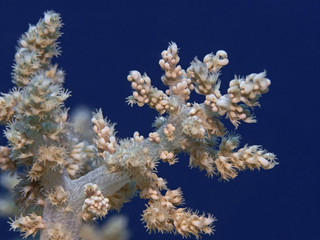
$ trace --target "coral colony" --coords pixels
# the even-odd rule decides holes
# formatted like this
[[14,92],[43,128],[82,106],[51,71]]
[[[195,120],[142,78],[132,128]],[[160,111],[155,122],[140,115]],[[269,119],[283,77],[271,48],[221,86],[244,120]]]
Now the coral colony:
[[[265,72],[251,74],[243,78],[236,78],[231,81],[226,94],[220,93],[220,69],[228,63],[227,52],[220,50],[213,54],[206,55],[202,61],[196,58],[191,62],[190,67],[185,70],[179,65],[178,46],[174,43],[170,43],[168,49],[163,51],[159,63],[164,72],[161,80],[168,90],[162,91],[152,86],[148,76],[135,70],[130,72],[127,78],[134,92],[127,100],[130,105],[136,104],[141,107],[147,105],[159,113],[153,124],[155,130],[145,137],[136,132],[129,139],[116,138],[114,125],[105,118],[101,110],[96,111],[87,121],[88,129],[83,127],[85,121],[80,113],[73,118],[68,117],[68,111],[63,102],[69,97],[69,92],[63,88],[64,72],[51,62],[52,58],[58,56],[61,52],[57,41],[61,34],[60,30],[62,25],[60,15],[49,10],[35,26],[30,25],[29,30],[19,39],[12,76],[15,87],[8,93],[3,93],[0,99],[0,123],[6,126],[5,135],[9,145],[0,147],[0,168],[12,175],[17,174],[19,182],[14,188],[14,198],[20,212],[16,218],[10,220],[11,228],[22,233],[23,237],[34,236],[39,232],[40,240],[71,239],[90,239],[90,226],[85,224],[107,215],[110,210],[118,210],[136,194],[147,201],[146,209],[142,212],[142,221],[149,232],[172,233],[186,237],[193,236],[197,238],[202,234],[212,234],[215,218],[211,215],[198,215],[196,211],[180,207],[184,202],[181,189],[169,189],[165,180],[157,175],[157,165],[161,162],[170,165],[177,164],[177,154],[183,152],[190,155],[189,165],[205,171],[208,176],[215,176],[226,181],[235,178],[240,170],[270,169],[276,166],[275,155],[264,150],[258,145],[239,147],[239,136],[229,133],[221,121],[222,117],[228,118],[236,128],[242,120],[247,123],[256,122],[250,110],[259,105],[259,97],[268,91],[270,84]],[[206,98],[202,103],[188,102],[192,90]]]

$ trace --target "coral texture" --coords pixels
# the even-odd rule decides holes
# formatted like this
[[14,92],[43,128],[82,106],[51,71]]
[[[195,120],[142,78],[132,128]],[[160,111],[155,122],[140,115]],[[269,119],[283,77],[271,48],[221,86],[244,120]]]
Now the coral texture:
[[[195,236],[197,238],[202,234],[213,234],[213,224],[216,218],[209,214],[200,215],[195,211],[181,207],[184,201],[181,188],[170,190],[165,180],[157,175],[157,166],[161,161],[172,165],[178,162],[177,155],[182,152],[190,154],[189,167],[197,167],[211,177],[215,175],[224,180],[234,179],[239,172],[248,169],[271,169],[277,164],[274,154],[268,152],[258,145],[239,147],[239,136],[229,133],[221,121],[223,115],[237,128],[241,121],[249,123],[255,122],[252,112],[262,94],[267,92],[271,83],[264,72],[251,74],[243,78],[237,77],[230,82],[227,94],[220,93],[220,69],[229,63],[227,52],[221,50],[207,55],[200,61],[197,57],[185,71],[179,64],[178,46],[174,43],[170,43],[168,48],[162,52],[159,64],[165,74],[160,78],[168,90],[163,91],[152,86],[150,77],[135,70],[130,72],[127,78],[134,92],[127,98],[128,104],[141,106],[148,105],[159,113],[153,124],[155,130],[145,137],[136,132],[132,138],[120,139],[116,137],[115,126],[103,116],[102,109],[95,112],[90,119],[83,119],[86,113],[77,114],[71,119],[63,102],[71,95],[63,87],[65,73],[50,61],[61,53],[57,40],[61,35],[62,22],[59,14],[49,10],[35,26],[30,25],[29,30],[19,39],[12,76],[15,87],[0,97],[0,123],[6,126],[5,135],[8,141],[8,146],[0,146],[0,169],[18,177],[19,183],[14,187],[16,205],[21,209],[21,216],[11,220],[11,229],[20,231],[25,237],[39,233],[41,239],[111,239],[109,234],[100,234],[85,223],[107,216],[109,211],[118,210],[138,192],[141,199],[147,199],[146,209],[142,213],[142,220],[148,231],[154,232],[179,234],[183,237]],[[204,101],[200,103],[188,101],[193,90],[204,97]],[[114,239],[124,239],[121,234],[110,231]]]

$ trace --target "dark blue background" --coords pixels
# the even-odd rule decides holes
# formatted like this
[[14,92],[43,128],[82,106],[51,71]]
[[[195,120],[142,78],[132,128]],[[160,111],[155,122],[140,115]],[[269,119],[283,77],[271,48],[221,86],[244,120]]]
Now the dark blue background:
[[[272,81],[271,90],[261,100],[262,108],[255,111],[258,120],[257,124],[241,124],[237,132],[243,136],[242,144],[260,144],[277,155],[280,165],[269,171],[246,171],[230,182],[219,182],[216,178],[210,179],[196,169],[189,170],[187,157],[181,156],[179,164],[171,167],[160,165],[158,174],[168,179],[170,189],[182,187],[187,207],[214,214],[218,219],[215,235],[201,239],[232,240],[303,240],[320,240],[319,202],[319,166],[319,95],[320,85],[319,56],[320,32],[319,28],[320,0],[292,1],[276,0],[172,1],[159,0],[141,1],[63,1],[33,0],[24,1],[0,0],[0,91],[6,92],[12,87],[10,75],[17,38],[28,29],[28,23],[36,23],[46,9],[61,12],[64,24],[61,42],[63,53],[57,62],[67,73],[66,87],[72,91],[72,97],[65,103],[72,108],[82,103],[94,109],[102,108],[106,116],[117,124],[118,137],[130,137],[136,129],[145,136],[151,131],[151,124],[157,112],[146,107],[128,107],[124,100],[132,91],[126,79],[128,72],[134,69],[148,73],[155,85],[162,88],[160,79],[162,72],[158,64],[161,51],[167,48],[168,42],[175,41],[180,49],[181,65],[186,68],[195,55],[201,58],[207,53],[222,49],[228,52],[230,64],[222,69],[223,93],[234,75],[244,75],[265,70]],[[139,219],[146,201],[136,198],[121,211],[130,217],[129,226],[133,239],[181,239],[177,236],[156,234],[148,235]],[[8,232],[7,220],[0,220],[1,239],[12,239],[16,234]]]

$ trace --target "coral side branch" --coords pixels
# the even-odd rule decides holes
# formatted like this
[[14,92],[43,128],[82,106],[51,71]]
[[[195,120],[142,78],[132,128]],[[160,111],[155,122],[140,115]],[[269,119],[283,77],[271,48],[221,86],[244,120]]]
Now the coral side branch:
[[53,56],[57,56],[61,53],[58,45],[57,40],[61,35],[60,29],[62,25],[60,15],[51,11],[49,11],[44,13],[44,18],[39,21],[37,25],[30,25],[28,31],[24,34],[18,42],[18,50],[15,56],[15,64],[13,68],[13,81],[17,86],[22,87],[27,85],[34,74],[40,69],[45,69],[50,63]]
[[[161,79],[166,88],[162,91],[152,85],[150,77],[136,70],[130,71],[127,78],[134,92],[127,98],[128,104],[142,106],[146,105],[156,110],[159,115],[153,123],[154,130],[144,137],[137,130],[131,138],[121,139],[116,136],[115,124],[105,117],[101,109],[93,113],[83,110],[70,115],[64,103],[71,94],[63,87],[64,79],[64,72],[51,63],[52,58],[61,52],[57,42],[61,34],[62,21],[60,15],[48,10],[35,26],[30,25],[29,30],[19,39],[12,76],[15,87],[7,93],[2,93],[0,97],[0,123],[6,127],[4,132],[7,139],[7,146],[0,146],[0,168],[18,181],[13,190],[14,194],[10,198],[7,193],[3,200],[11,209],[15,209],[7,201],[14,202],[20,210],[22,216],[11,219],[11,228],[15,231],[20,231],[23,237],[40,235],[40,240],[63,240],[118,239],[127,240],[126,221],[121,218],[114,218],[106,225],[107,231],[99,231],[87,224],[105,217],[113,210],[121,211],[121,207],[137,195],[146,202],[146,208],[142,213],[142,221],[149,232],[172,233],[187,237],[199,238],[202,234],[213,235],[215,218],[210,214],[199,214],[198,211],[185,208],[182,188],[170,189],[169,183],[158,174],[157,168],[159,164],[173,165],[179,163],[178,154],[185,153],[189,155],[189,166],[204,170],[207,176],[227,181],[236,177],[241,170],[270,169],[277,165],[276,156],[258,145],[250,145],[240,146],[240,136],[229,133],[221,120],[224,115],[237,128],[241,121],[251,123],[256,121],[251,110],[256,106],[260,106],[259,101],[262,94],[267,93],[271,83],[264,72],[251,74],[245,77],[237,77],[230,81],[227,93],[220,93],[220,70],[229,63],[228,54],[222,50],[206,55],[202,61],[196,57],[186,70],[179,64],[180,60],[178,46],[173,41],[161,54],[159,64],[164,73]],[[190,96],[192,91],[205,97],[202,102],[190,102]]]

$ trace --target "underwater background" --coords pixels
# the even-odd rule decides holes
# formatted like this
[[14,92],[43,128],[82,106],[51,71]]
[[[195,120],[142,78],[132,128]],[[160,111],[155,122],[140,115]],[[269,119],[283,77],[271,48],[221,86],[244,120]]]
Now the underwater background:
[[[136,130],[145,136],[152,130],[151,125],[157,112],[146,106],[130,108],[124,99],[131,94],[130,84],[126,79],[130,70],[146,72],[154,85],[165,90],[160,78],[163,73],[158,63],[162,52],[172,40],[176,42],[180,50],[181,66],[186,69],[196,55],[201,59],[208,53],[222,49],[227,52],[230,63],[221,70],[222,92],[225,93],[229,82],[235,75],[242,76],[265,70],[272,83],[270,91],[260,99],[261,107],[254,110],[258,122],[254,124],[241,123],[237,131],[242,137],[240,146],[257,144],[276,154],[280,164],[270,171],[242,171],[237,178],[228,182],[218,181],[218,177],[209,178],[197,169],[188,169],[188,157],[181,154],[178,165],[159,164],[159,176],[166,179],[171,190],[181,186],[185,200],[185,207],[213,214],[217,219],[214,236],[203,236],[202,239],[229,240],[320,240],[320,234],[320,150],[320,66],[320,0],[291,1],[279,0],[236,0],[212,1],[192,0],[179,1],[155,0],[143,1],[127,0],[99,1],[19,0],[0,0],[0,92],[7,92],[12,86],[10,74],[17,40],[28,28],[28,23],[35,24],[47,9],[60,12],[64,23],[61,40],[62,55],[54,60],[66,73],[65,87],[73,93],[65,104],[73,110],[78,106],[87,106],[93,111],[102,107],[104,115],[117,124],[116,129],[120,138],[131,137]],[[140,220],[146,201],[136,197],[122,209],[121,214],[128,216],[131,239],[172,240],[182,237],[168,234],[148,234]],[[9,232],[7,218],[0,220],[0,240],[16,239],[18,233]],[[230,131],[235,130],[226,118],[224,122]],[[201,97],[193,93],[193,100],[204,101]],[[5,141],[1,133],[0,144],[4,145]]]

